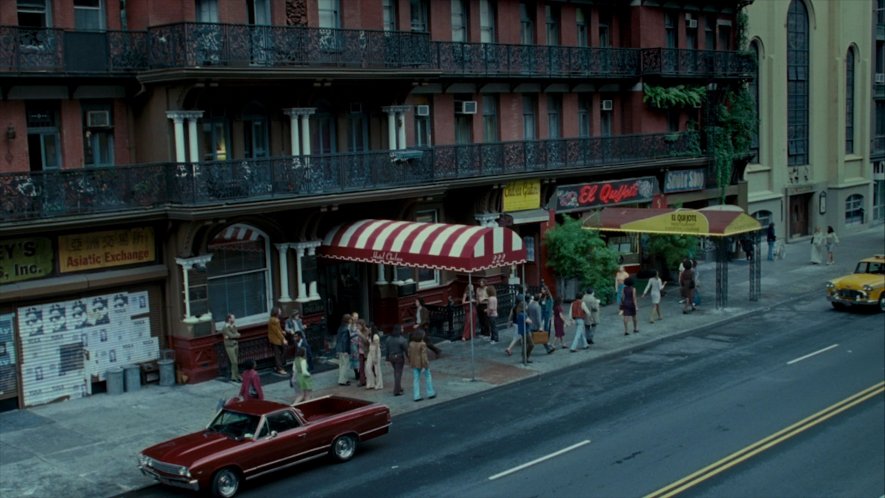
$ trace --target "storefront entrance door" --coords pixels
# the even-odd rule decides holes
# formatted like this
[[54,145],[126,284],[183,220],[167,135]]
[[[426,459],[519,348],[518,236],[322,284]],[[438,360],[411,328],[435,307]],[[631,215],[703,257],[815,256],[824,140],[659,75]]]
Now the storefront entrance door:
[[362,319],[372,320],[367,315],[366,289],[364,285],[366,264],[362,263],[335,261],[320,266],[321,276],[318,284],[320,288],[320,294],[325,297],[328,320],[328,329],[330,333],[336,332],[340,324],[340,320],[343,314],[357,311]]
[[792,238],[810,235],[808,210],[810,205],[810,201],[812,193],[797,195],[789,197],[789,211],[790,215],[789,219],[790,225],[788,226],[791,239]]

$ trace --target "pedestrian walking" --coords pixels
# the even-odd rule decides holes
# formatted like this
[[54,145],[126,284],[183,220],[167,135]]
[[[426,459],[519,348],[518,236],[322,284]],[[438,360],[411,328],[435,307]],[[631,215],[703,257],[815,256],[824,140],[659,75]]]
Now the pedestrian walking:
[[293,335],[293,345],[297,348],[299,347],[305,349],[305,355],[309,370],[312,371],[314,370],[314,365],[313,358],[312,349],[309,344],[305,337],[304,332],[296,331]]
[[309,399],[312,389],[312,379],[306,358],[306,352],[304,348],[297,347],[295,350],[295,357],[293,361],[292,384],[297,387],[300,392],[293,404],[305,401]]
[[369,343],[369,329],[365,320],[359,319],[355,330],[356,334],[355,343],[356,341],[357,361],[355,373],[358,380],[358,386],[362,387],[366,386],[367,381],[366,370],[366,366]]
[[486,285],[485,279],[480,279],[479,284],[476,289],[475,293],[476,309],[476,314],[480,330],[480,335],[485,336],[490,336],[489,319],[487,312],[488,302],[488,290],[490,287]]
[[685,314],[695,310],[695,307],[693,303],[693,292],[695,283],[694,278],[694,274],[691,263],[687,258],[682,264],[684,270],[680,272],[679,281],[683,306],[683,314]]
[[649,279],[646,287],[642,295],[644,297],[650,293],[652,306],[651,305],[650,323],[655,323],[655,320],[663,320],[660,308],[661,297],[666,284],[661,280],[659,272],[655,271],[653,276]]
[[383,389],[383,380],[381,368],[381,338],[375,326],[368,327],[368,351],[366,357],[366,363],[365,367],[366,377],[366,389],[372,389],[379,390]]
[[564,333],[565,325],[573,323],[564,312],[561,298],[557,297],[554,301],[553,308],[553,322],[555,334],[554,343],[554,347],[560,347],[565,350],[567,347],[564,343],[565,331]]
[[828,225],[827,233],[825,237],[825,246],[827,254],[827,265],[831,265],[834,264],[834,252],[836,247],[840,242],[840,241],[833,227]]
[[246,369],[242,375],[242,382],[239,394],[240,399],[255,399],[264,400],[264,395],[261,384],[260,377],[256,369],[257,365],[255,359],[250,359],[246,361]]
[[822,232],[819,226],[817,226],[811,240],[811,251],[810,260],[811,264],[821,264],[824,256],[823,253],[826,237]]
[[281,310],[278,308],[273,308],[268,323],[268,339],[271,345],[273,351],[275,363],[275,373],[284,376],[288,375],[285,369],[285,353],[288,342],[283,332],[280,320]]
[[579,291],[570,306],[570,312],[571,318],[575,325],[575,335],[570,347],[570,352],[576,352],[578,347],[582,349],[588,349],[589,345],[586,339],[585,328],[585,316],[587,312],[583,300],[583,293]]
[[518,301],[513,313],[513,322],[515,326],[515,333],[508,348],[504,352],[511,357],[513,347],[518,343],[523,344],[523,361],[527,363],[533,363],[530,358],[534,345],[528,332],[527,326],[532,322],[528,317],[526,311],[526,301]]
[[424,378],[425,390],[428,399],[434,399],[436,395],[433,385],[427,352],[427,345],[424,341],[424,332],[419,330],[412,335],[408,351],[408,359],[413,372],[413,400],[416,402],[423,400],[421,392],[421,379]]
[[542,323],[540,324],[540,328],[545,331],[552,332],[553,324],[552,325],[553,315],[553,309],[554,301],[547,287],[543,285],[542,286],[538,300],[542,310],[541,317]]
[[599,318],[600,305],[600,301],[595,295],[595,290],[589,287],[582,297],[582,310],[584,313],[584,332],[588,346],[589,345],[595,344],[594,339],[595,333]]
[[402,336],[402,327],[398,324],[393,326],[391,334],[387,339],[387,361],[391,363],[394,373],[393,377],[394,381],[394,387],[393,392],[394,396],[399,396],[403,394],[403,390],[401,386],[401,381],[404,365],[408,355],[408,346],[406,338]]
[[629,273],[625,270],[625,266],[621,265],[619,267],[615,277],[615,291],[617,303],[620,309],[620,307],[622,296],[622,292],[626,278],[629,277]]
[[350,361],[351,341],[350,337],[352,316],[349,314],[344,314],[337,332],[336,339],[336,350],[338,361],[338,385],[344,386],[351,384],[347,378],[350,365]]
[[700,306],[701,300],[701,296],[700,291],[701,287],[700,272],[700,264],[696,259],[692,258],[691,261],[693,274],[692,272],[693,284],[694,286],[692,290],[692,302],[694,307]]
[[497,292],[494,286],[490,286],[487,292],[488,298],[487,307],[486,309],[489,321],[490,344],[497,344],[499,341],[499,336],[497,328],[498,310],[498,305]]
[[633,329],[633,333],[635,334],[639,333],[638,327],[637,316],[638,306],[636,296],[636,291],[632,277],[628,277],[625,282],[621,304],[621,310],[623,311],[624,331],[624,335],[629,335],[628,330],[628,321],[632,321]]
[[775,226],[773,222],[770,222],[767,229],[767,236],[766,236],[768,248],[768,261],[774,261],[775,248],[777,239],[775,231]]
[[[543,330],[541,327],[543,321],[542,317],[543,313],[542,307],[538,300],[541,295],[531,295],[530,293],[527,308],[527,314],[530,324],[528,328],[531,333],[537,332]],[[549,330],[545,330],[548,332],[548,341],[543,344],[543,345],[548,355],[556,351],[555,350],[550,343],[549,336]]]
[[238,353],[238,340],[241,336],[238,330],[235,320],[235,316],[230,312],[226,317],[222,332],[224,345],[230,364],[230,378],[231,382],[240,382],[242,379],[239,374]]

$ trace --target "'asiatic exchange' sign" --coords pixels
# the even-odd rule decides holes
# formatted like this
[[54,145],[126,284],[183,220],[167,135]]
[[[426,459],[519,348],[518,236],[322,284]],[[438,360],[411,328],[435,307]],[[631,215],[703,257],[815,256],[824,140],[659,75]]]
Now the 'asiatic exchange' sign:
[[153,228],[147,227],[122,230],[105,231],[63,236],[59,236],[59,269],[61,273],[135,264],[151,262],[155,260],[155,244]]
[[563,212],[583,210],[595,207],[651,202],[655,194],[659,192],[657,178],[649,176],[640,178],[572,185],[558,186],[551,201],[556,212]]

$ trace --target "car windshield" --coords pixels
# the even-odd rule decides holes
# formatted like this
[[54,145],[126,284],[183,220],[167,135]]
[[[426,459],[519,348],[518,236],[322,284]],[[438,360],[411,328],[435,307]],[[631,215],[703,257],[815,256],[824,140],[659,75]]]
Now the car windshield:
[[855,273],[883,274],[885,274],[885,264],[877,262],[862,262],[864,261],[858,263]]
[[235,439],[252,438],[254,435],[260,419],[258,416],[240,413],[227,410],[222,410],[207,427],[207,430],[221,433]]

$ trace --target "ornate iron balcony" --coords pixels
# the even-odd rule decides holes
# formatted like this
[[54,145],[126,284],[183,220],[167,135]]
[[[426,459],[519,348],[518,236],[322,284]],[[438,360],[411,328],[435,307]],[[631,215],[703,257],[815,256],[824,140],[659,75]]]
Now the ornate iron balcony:
[[430,59],[430,36],[424,33],[315,28],[295,26],[266,26],[202,23],[178,23],[148,28],[150,68],[204,67],[209,66],[236,67],[340,67],[373,69],[396,68],[428,68]]
[[755,70],[755,61],[752,54],[744,52],[656,48],[644,48],[642,52],[642,74],[666,77],[730,78],[753,78]]
[[95,32],[87,31],[68,31],[50,28],[39,29],[8,26],[0,26],[0,72],[26,73],[31,72],[49,72],[63,74],[103,74],[107,75],[117,73],[128,75],[134,72],[147,69],[146,32],[110,31]]
[[198,206],[349,193],[498,176],[599,168],[680,157],[696,158],[702,156],[697,132],[674,133],[436,146],[406,159],[392,157],[388,150],[359,153],[208,162],[193,164],[166,163],[122,166],[98,169],[76,169],[31,173],[0,173],[0,223],[112,212],[128,212],[171,206]]
[[440,42],[433,42],[433,67],[440,69],[444,76],[490,77],[547,77],[584,78],[588,77],[607,78],[634,78],[639,76],[639,49],[598,48],[582,47],[466,43]]

